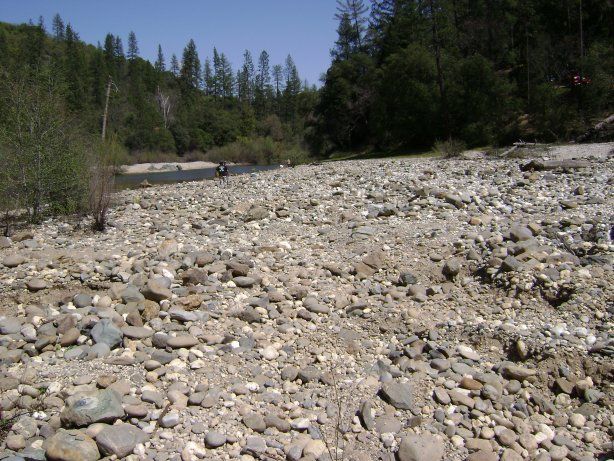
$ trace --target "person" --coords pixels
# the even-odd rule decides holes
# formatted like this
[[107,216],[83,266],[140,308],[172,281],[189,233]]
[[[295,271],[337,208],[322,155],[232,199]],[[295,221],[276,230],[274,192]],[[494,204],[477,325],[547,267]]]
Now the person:
[[216,169],[216,176],[219,180],[219,183],[221,187],[228,185],[229,179],[229,171],[225,161],[220,161],[218,166]]

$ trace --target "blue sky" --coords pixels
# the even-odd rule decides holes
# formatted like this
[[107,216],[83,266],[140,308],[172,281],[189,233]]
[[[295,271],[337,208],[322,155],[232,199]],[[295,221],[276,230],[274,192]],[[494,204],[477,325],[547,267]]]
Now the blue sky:
[[0,0],[0,21],[20,23],[43,16],[48,32],[55,13],[59,13],[65,22],[70,22],[85,42],[95,44],[103,41],[107,32],[121,36],[126,49],[128,33],[133,30],[137,37],[141,56],[154,62],[156,56],[158,43],[162,45],[167,65],[173,52],[180,58],[184,46],[190,38],[194,39],[202,61],[208,56],[212,56],[213,46],[225,53],[232,63],[235,70],[242,64],[244,50],[249,48],[256,62],[261,50],[266,49],[271,57],[271,65],[283,63],[288,53],[292,55],[302,78],[317,84],[321,74],[325,72],[330,63],[330,51],[336,38],[335,0],[107,0]]

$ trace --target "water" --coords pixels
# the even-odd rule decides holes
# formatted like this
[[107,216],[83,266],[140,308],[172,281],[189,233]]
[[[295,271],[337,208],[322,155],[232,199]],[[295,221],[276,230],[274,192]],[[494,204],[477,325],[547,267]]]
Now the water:
[[[159,172],[151,172],[135,174],[119,175],[115,176],[116,189],[128,189],[138,187],[142,182],[146,180],[151,184],[168,184],[187,181],[196,181],[206,179],[211,179],[215,177],[215,167],[211,168],[186,170],[179,170]],[[232,175],[243,174],[278,169],[279,165],[246,165],[244,166],[239,165],[229,167],[232,182]]]

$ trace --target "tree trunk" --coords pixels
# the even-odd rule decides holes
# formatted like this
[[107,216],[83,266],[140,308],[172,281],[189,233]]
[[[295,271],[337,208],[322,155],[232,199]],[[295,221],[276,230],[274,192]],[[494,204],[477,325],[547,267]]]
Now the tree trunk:
[[102,130],[102,140],[105,141],[107,123],[108,111],[109,101],[112,82],[111,76],[109,76],[107,86],[106,92],[105,105],[103,117]]

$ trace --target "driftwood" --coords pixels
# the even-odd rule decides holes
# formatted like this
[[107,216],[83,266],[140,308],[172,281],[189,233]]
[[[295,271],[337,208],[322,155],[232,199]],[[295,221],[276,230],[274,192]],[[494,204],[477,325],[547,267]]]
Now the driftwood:
[[[587,141],[595,137],[599,137],[604,131],[609,130],[614,130],[614,113],[598,123],[583,134],[576,138],[576,142],[582,142]],[[607,136],[607,132],[605,135]]]
[[582,160],[533,160],[528,163],[520,167],[521,171],[542,171],[560,169],[571,169],[586,168],[590,166],[590,162]]
[[505,156],[503,157],[507,156],[515,151],[520,148],[542,148],[547,146],[546,144],[536,143],[530,143],[522,141],[518,141],[518,142],[513,143],[512,147],[505,151],[500,155]]

